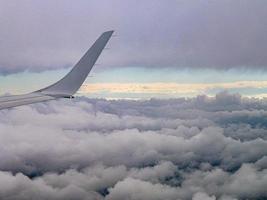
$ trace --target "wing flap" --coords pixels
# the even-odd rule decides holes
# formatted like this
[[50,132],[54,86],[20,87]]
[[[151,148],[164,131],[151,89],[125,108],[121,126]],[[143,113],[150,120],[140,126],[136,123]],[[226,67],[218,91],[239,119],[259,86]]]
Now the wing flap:
[[39,94],[37,93],[30,93],[32,94],[20,95],[8,96],[0,97],[0,110],[24,105],[41,102],[52,100],[56,99],[56,98],[51,96]]

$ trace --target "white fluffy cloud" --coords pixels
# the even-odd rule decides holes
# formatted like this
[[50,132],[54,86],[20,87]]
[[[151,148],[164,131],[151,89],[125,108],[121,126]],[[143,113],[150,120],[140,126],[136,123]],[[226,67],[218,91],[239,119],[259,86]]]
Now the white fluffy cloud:
[[209,98],[204,96],[191,99],[183,99],[136,101],[120,100],[114,101],[79,98],[73,101],[67,100],[55,101],[0,111],[0,199],[6,199],[112,199],[233,199],[262,198],[267,196],[265,189],[267,182],[266,159],[267,155],[266,124],[266,101],[241,98],[239,95],[230,95],[226,93],[222,93],[213,98]]

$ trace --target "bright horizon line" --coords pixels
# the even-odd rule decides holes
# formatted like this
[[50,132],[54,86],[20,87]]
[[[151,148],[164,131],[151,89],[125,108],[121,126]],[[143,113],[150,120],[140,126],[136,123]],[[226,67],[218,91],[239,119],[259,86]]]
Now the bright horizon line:
[[259,90],[267,88],[267,81],[234,81],[236,82],[213,83],[177,83],[173,82],[165,83],[167,82],[144,83],[107,83],[85,83],[81,88],[77,94],[84,95],[99,95],[103,96],[112,94],[116,96],[123,94],[129,94],[142,96],[143,93],[145,96],[158,97],[192,97],[200,95],[214,96],[221,91],[228,91],[232,94],[231,90],[236,90],[236,91],[232,93],[238,93],[245,97],[262,98],[267,97],[267,93],[258,93],[253,95],[243,94],[237,90],[248,89],[253,90]]

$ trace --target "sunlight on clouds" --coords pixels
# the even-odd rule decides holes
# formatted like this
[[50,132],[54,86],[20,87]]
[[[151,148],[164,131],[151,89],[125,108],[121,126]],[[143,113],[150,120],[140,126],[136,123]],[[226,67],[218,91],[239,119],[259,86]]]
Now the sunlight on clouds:
[[165,83],[98,83],[94,84],[86,84],[81,88],[80,92],[83,93],[99,93],[103,92],[118,93],[151,93],[149,94],[158,93],[168,94],[171,93],[177,93],[181,94],[194,93],[200,90],[201,89],[200,85],[196,85],[195,87],[191,87],[190,84]]
[[[210,94],[210,90],[219,89],[225,90],[238,89],[261,89],[267,87],[267,81],[236,81],[238,82],[220,83],[188,83],[180,84],[172,82],[173,83],[163,83],[157,82],[159,83],[92,83],[83,85],[80,90],[80,94],[88,94],[111,93],[117,93],[124,94],[122,93],[133,94],[158,94],[175,95],[194,96],[200,94]],[[262,94],[258,97],[263,97],[267,95]]]
[[247,97],[252,98],[263,99],[267,99],[267,93],[259,93],[261,94],[251,95],[247,95]]

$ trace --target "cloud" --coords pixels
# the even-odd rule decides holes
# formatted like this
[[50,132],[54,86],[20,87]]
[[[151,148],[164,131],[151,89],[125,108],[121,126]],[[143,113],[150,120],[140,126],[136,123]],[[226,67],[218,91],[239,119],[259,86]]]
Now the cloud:
[[205,193],[198,192],[200,193],[196,193],[193,197],[192,199],[195,200],[214,200],[217,198],[214,196],[211,197]]
[[168,199],[172,200],[177,199],[178,193],[178,191],[174,188],[165,185],[157,184],[153,184],[149,182],[146,182],[134,179],[126,179],[122,182],[117,183],[115,187],[111,189],[110,194],[110,195],[106,198],[111,200],[116,199],[120,200],[125,199],[145,199],[149,200],[156,199]]
[[76,1],[41,1],[26,0],[18,2],[8,1],[1,1],[0,6],[1,29],[0,38],[1,42],[0,53],[0,59],[1,73],[11,73],[28,70],[33,71],[40,71],[71,66],[76,62],[101,32],[114,28],[119,36],[110,43],[112,50],[102,56],[100,63],[107,67],[118,67],[133,66],[152,67],[197,68],[202,67],[220,69],[239,68],[256,69],[265,69],[267,61],[265,54],[267,46],[266,33],[267,26],[265,22],[267,5],[265,1],[257,0],[253,1],[245,0],[206,1],[202,0],[197,2],[182,0],[161,1],[157,0],[147,0],[142,2],[117,0],[111,2],[106,0],[98,1],[86,1],[82,0]]
[[66,187],[60,188],[54,188],[48,185],[41,179],[32,180],[22,174],[13,175],[9,173],[5,172],[0,172],[1,182],[1,186],[0,190],[2,199],[20,199],[24,200],[29,199],[73,199],[101,199],[100,195],[94,192],[87,191],[79,187],[72,185]]
[[204,199],[239,199],[262,198],[267,195],[264,187],[267,183],[266,160],[267,153],[266,128],[266,100],[242,98],[238,93],[232,95],[225,92],[217,95],[213,98],[202,96],[186,99],[185,98],[160,100],[154,99],[141,101],[92,99],[82,97],[72,100],[61,100],[4,110],[0,111],[0,199],[67,199]]

